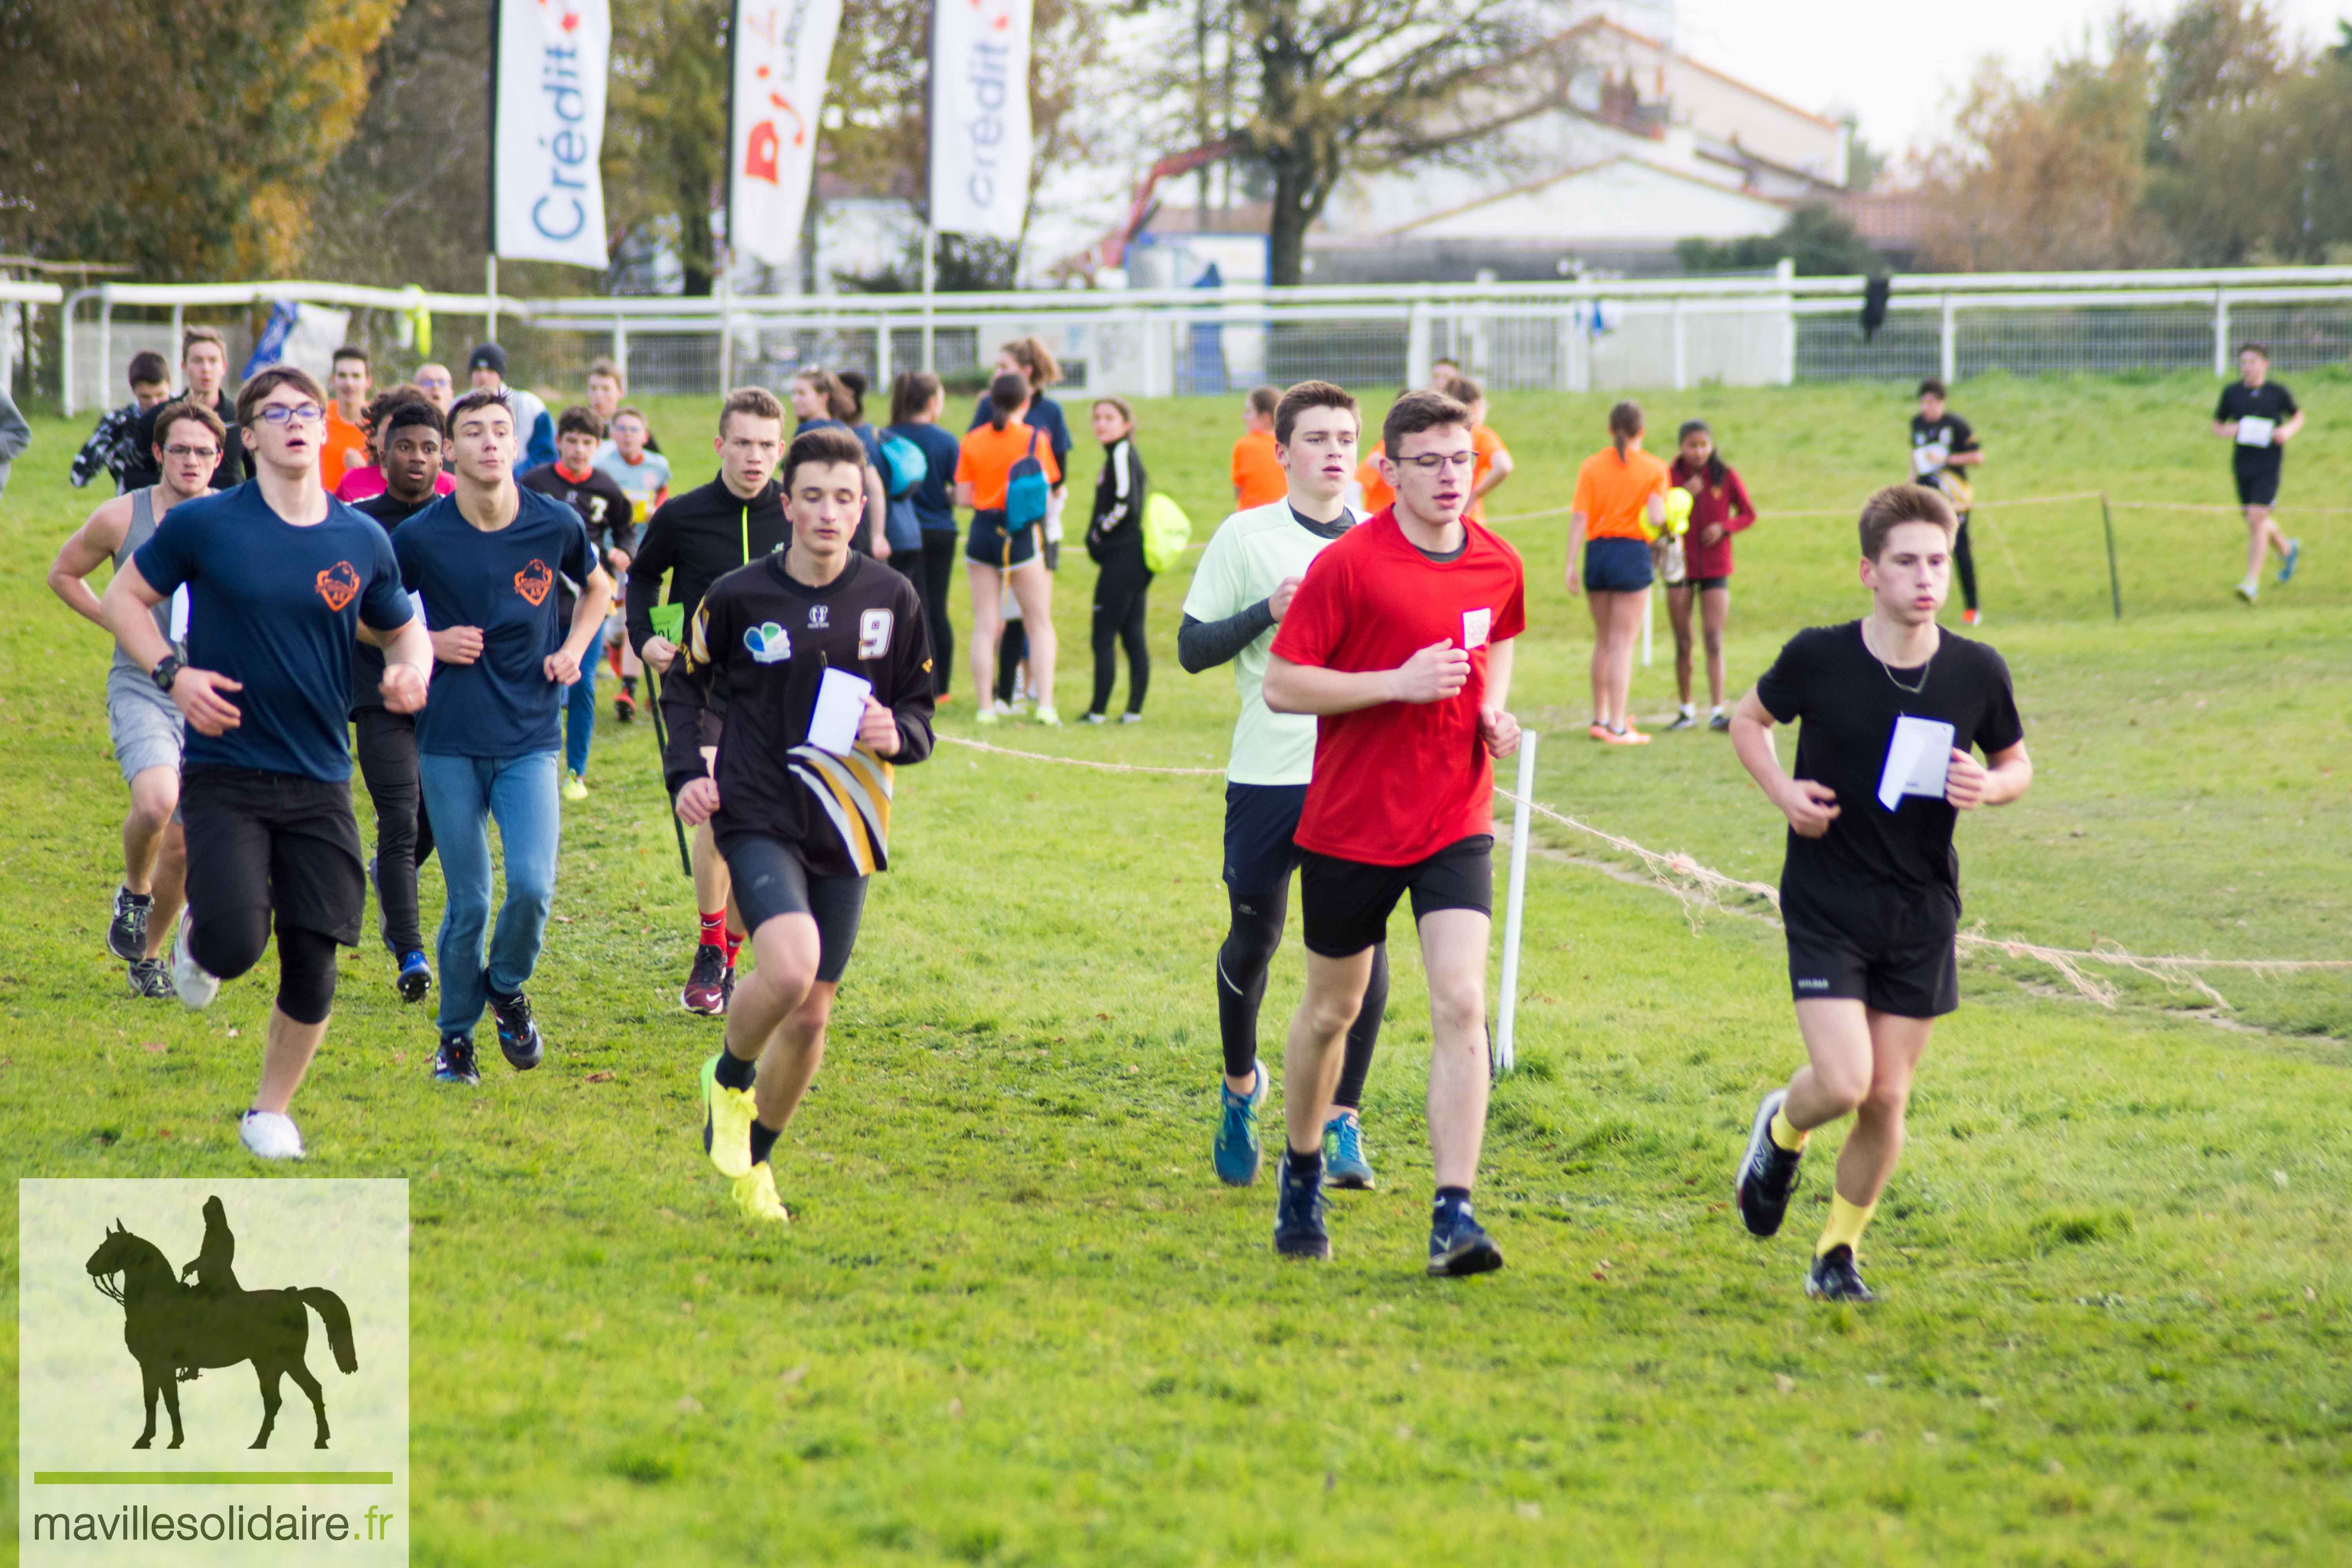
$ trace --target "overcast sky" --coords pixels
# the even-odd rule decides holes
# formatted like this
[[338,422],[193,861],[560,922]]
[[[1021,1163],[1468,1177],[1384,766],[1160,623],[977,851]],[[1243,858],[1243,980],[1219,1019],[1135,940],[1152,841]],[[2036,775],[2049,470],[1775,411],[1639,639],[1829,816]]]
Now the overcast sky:
[[[1890,3],[1886,0],[1678,0],[1678,41],[1685,53],[1811,110],[1849,107],[1859,112],[1862,133],[1874,147],[1895,153],[1940,137],[1979,58],[2000,54],[2014,70],[2034,73],[2051,56],[2102,26],[2115,8],[2114,0],[1971,0],[1967,4]],[[2314,40],[2334,38],[2336,16],[2352,13],[2352,0],[2270,0],[2290,30]],[[2140,15],[2166,15],[2172,5],[2142,2],[2128,7]]]

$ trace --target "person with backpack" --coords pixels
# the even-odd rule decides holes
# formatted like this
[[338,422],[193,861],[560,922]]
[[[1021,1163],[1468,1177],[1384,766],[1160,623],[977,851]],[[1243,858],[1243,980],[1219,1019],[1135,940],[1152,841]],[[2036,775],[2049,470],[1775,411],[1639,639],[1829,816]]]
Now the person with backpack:
[[1154,574],[1146,560],[1143,519],[1147,477],[1133,445],[1134,410],[1127,399],[1113,396],[1097,399],[1092,408],[1092,429],[1106,452],[1085,543],[1089,556],[1099,566],[1092,608],[1094,692],[1084,723],[1108,723],[1107,707],[1117,673],[1117,647],[1124,645],[1129,661],[1129,698],[1121,722],[1139,724],[1151,671],[1146,637],[1147,595]]
[[916,576],[921,593],[933,656],[934,703],[948,701],[954,653],[953,633],[948,612],[949,586],[961,540],[954,518],[952,483],[961,450],[959,441],[939,424],[945,402],[940,378],[927,370],[898,374],[892,386],[891,424],[882,432],[884,454],[890,460],[894,485],[900,475],[899,447],[911,447],[924,468],[905,492],[914,516],[919,545],[912,559],[897,552],[895,535],[893,563]]
[[[1036,721],[1050,727],[1060,723],[1052,698],[1057,644],[1051,620],[1051,581],[1041,558],[1041,533],[1048,512],[1050,488],[1060,479],[1061,467],[1044,434],[1023,422],[1032,399],[1029,381],[1018,373],[998,374],[991,384],[989,422],[964,436],[955,472],[957,504],[973,508],[965,552],[973,608],[973,631],[970,657],[977,701],[992,689],[1001,625],[1000,592],[1008,582],[1028,628],[1028,657],[1037,696]],[[975,721],[991,725],[999,720],[994,709],[981,704]]]
[[[1022,420],[1041,434],[1041,444],[1050,447],[1058,476],[1066,477],[1073,441],[1065,411],[1045,389],[1063,379],[1059,362],[1042,340],[1033,335],[1002,343],[994,363],[994,374],[1017,374],[1028,384],[1030,402]],[[1019,605],[1009,597],[1002,606],[1003,626],[997,657],[996,710],[1000,715],[1011,713],[1024,689],[1018,676],[1028,658],[1028,644]],[[1039,553],[1047,574],[1057,573],[1067,489],[1059,477],[1049,489],[1047,514],[1041,533]],[[967,429],[976,429],[990,420],[990,396],[984,392]],[[1028,670],[1027,690],[1033,698],[1043,691],[1033,665]]]

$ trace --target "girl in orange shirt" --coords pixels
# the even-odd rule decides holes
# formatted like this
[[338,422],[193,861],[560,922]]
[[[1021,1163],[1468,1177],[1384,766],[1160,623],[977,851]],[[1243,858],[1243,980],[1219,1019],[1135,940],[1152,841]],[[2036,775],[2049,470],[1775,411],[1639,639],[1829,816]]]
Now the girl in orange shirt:
[[1049,485],[1060,484],[1061,474],[1049,440],[1023,423],[1033,394],[1029,381],[1018,373],[1003,373],[992,381],[987,418],[963,437],[955,474],[957,505],[973,509],[965,553],[972,596],[973,632],[968,643],[978,722],[987,724],[998,719],[986,699],[994,687],[995,667],[1003,619],[1001,595],[1008,581],[1027,635],[1027,657],[1037,696],[1036,719],[1042,724],[1059,725],[1053,684],[1057,647],[1051,616],[1051,578],[1038,552],[1042,521],[1007,531],[1006,501],[1013,465],[1034,454]]
[[1585,593],[1597,633],[1590,670],[1595,717],[1589,731],[1594,741],[1619,745],[1647,743],[1652,737],[1632,727],[1627,712],[1634,644],[1654,574],[1649,540],[1664,519],[1664,495],[1668,483],[1666,465],[1641,449],[1644,416],[1637,404],[1621,401],[1609,414],[1610,449],[1595,453],[1581,465],[1573,498],[1565,581],[1570,594]]

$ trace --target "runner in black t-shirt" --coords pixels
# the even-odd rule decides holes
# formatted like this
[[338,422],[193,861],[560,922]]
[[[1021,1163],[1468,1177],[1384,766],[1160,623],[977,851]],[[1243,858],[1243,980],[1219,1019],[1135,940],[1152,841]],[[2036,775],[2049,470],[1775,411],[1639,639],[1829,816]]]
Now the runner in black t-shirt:
[[[580,515],[598,558],[617,581],[624,575],[638,542],[632,501],[614,479],[595,466],[595,456],[605,437],[606,423],[587,405],[567,406],[557,418],[557,461],[531,468],[516,478],[519,487],[560,500]],[[561,789],[563,799],[576,801],[587,798],[586,774],[596,710],[596,658],[591,658],[582,668],[581,678],[569,688],[565,699],[565,776]],[[559,622],[565,625],[576,600],[576,586],[569,577],[559,577]]]
[[2305,417],[2285,385],[2268,380],[2268,352],[2261,344],[2248,343],[2238,353],[2242,380],[2223,389],[2214,415],[2213,434],[2233,443],[2232,468],[2250,537],[2246,574],[2235,591],[2250,605],[2258,597],[2260,574],[2269,549],[2274,546],[2282,558],[2276,581],[2283,585],[2292,578],[2299,561],[2299,540],[2287,538],[2270,518],[2281,479],[2284,446],[2303,426]]
[[[1807,1131],[1851,1114],[1856,1119],[1839,1158],[1832,1209],[1805,1283],[1809,1297],[1872,1300],[1855,1268],[1854,1248],[1899,1155],[1911,1078],[1936,1018],[1958,1006],[1955,940],[1960,907],[1953,833],[1958,811],[2016,800],[2032,779],[2006,664],[1990,647],[1938,629],[1935,616],[1946,598],[1957,521],[1942,494],[1906,484],[1874,494],[1861,512],[1862,574],[1874,603],[1864,620],[1800,632],[1735,711],[1730,731],[1738,757],[1790,824],[1780,892],[1795,1005],[1810,1063],[1760,1103],[1734,1194],[1750,1232],[1775,1235],[1786,1212]],[[1769,728],[1801,719],[1793,777],[1780,770]]]
[[1949,551],[1963,596],[1963,624],[1974,627],[1979,621],[1978,585],[1968,529],[1973,491],[1962,469],[1980,465],[1985,459],[1969,422],[1948,410],[1946,384],[1933,376],[1920,382],[1917,391],[1918,410],[1910,423],[1911,482],[1937,491],[1947,497],[1957,515],[1957,531]]
[[[384,665],[381,651],[362,643],[354,651],[351,699],[354,755],[376,816],[375,852],[369,866],[379,908],[380,933],[399,969],[395,984],[404,1002],[421,1001],[432,984],[432,970],[423,948],[417,886],[419,869],[435,847],[418,774],[417,721],[415,713],[388,709],[379,690]],[[385,414],[375,437],[386,489],[353,507],[391,532],[435,500],[446,447],[442,413],[428,401],[399,404]]]
[[[724,1047],[703,1067],[704,1146],[747,1219],[782,1223],[790,1218],[776,1192],[769,1155],[822,1061],[830,1008],[856,939],[869,876],[887,868],[894,765],[922,761],[932,748],[932,664],[920,595],[908,577],[849,548],[866,516],[866,453],[847,430],[822,428],[795,437],[782,468],[793,542],[719,579],[700,600],[688,634],[683,668],[671,679],[700,680],[724,698],[725,725],[711,771],[690,777],[677,795],[681,818],[711,826],[731,874],[731,903],[759,961],[729,1005]],[[856,719],[837,735],[818,722],[837,696]]]

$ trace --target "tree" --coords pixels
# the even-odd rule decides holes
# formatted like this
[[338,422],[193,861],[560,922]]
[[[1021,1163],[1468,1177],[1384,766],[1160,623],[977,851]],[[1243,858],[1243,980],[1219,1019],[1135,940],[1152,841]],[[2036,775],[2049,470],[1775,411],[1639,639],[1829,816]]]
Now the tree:
[[1689,237],[1676,243],[1675,257],[1686,274],[1770,269],[1783,258],[1790,258],[1799,276],[1848,276],[1877,273],[1886,269],[1886,259],[1858,235],[1851,223],[1825,204],[1811,203],[1795,207],[1780,230],[1769,237],[1753,236],[1720,242]]
[[2265,98],[2287,70],[2288,59],[2273,16],[2261,0],[2185,0],[2159,34],[2154,104],[2149,115],[2148,159],[2153,164],[2178,160],[2179,145],[2195,123],[2216,115],[2236,115]]
[[373,59],[401,0],[213,0],[200,6],[165,6],[148,0],[7,0],[0,5],[0,60],[5,60],[6,89],[0,92],[0,247],[131,263],[144,278],[169,279],[285,275],[301,261],[320,179],[356,126]]
[[[1297,285],[1304,276],[1305,236],[1348,174],[1412,161],[1475,157],[1504,129],[1564,98],[1570,51],[1564,40],[1545,37],[1540,6],[1490,0],[1189,0],[1182,22],[1194,37],[1223,37],[1239,55],[1228,129],[1235,157],[1263,168],[1271,185],[1268,277],[1276,285]],[[1187,138],[1199,135],[1198,100],[1214,67],[1204,51],[1162,50],[1171,64],[1157,74],[1163,97],[1184,110]]]
[[2146,205],[2147,125],[2157,68],[2153,37],[2146,26],[2119,16],[2103,55],[2085,50],[2062,58],[2039,87],[2019,83],[1991,61],[1980,68],[1962,106],[1955,141],[1934,153],[1926,190],[1937,211],[1923,249],[1930,266],[1955,270],[2130,268],[2160,265],[2174,252],[2168,235]]
[[733,9],[728,0],[635,0],[614,6],[614,62],[609,82],[603,165],[608,225],[618,241],[634,237],[672,248],[681,267],[686,295],[707,296],[714,289],[718,263],[713,216],[722,203],[728,151],[729,28]]

